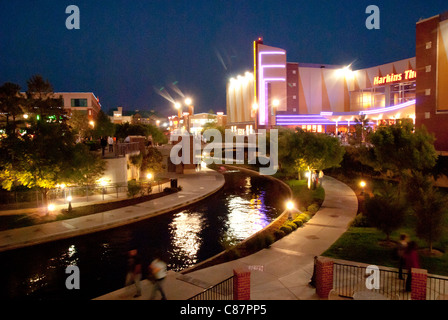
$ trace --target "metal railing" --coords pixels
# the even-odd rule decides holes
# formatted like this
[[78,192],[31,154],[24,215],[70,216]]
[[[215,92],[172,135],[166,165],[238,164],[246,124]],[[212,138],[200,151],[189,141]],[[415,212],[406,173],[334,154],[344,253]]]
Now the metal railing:
[[[352,265],[338,263],[334,263],[333,272],[333,288],[335,293],[342,297],[349,298],[353,298],[355,293],[368,290],[366,286],[366,280],[370,274],[366,274],[366,266]],[[410,299],[410,292],[406,292],[406,272],[403,270],[403,276],[404,280],[400,279],[398,271],[381,268],[379,270],[379,289],[371,289],[370,291],[380,294],[387,299],[394,300],[406,300]]]
[[224,280],[219,283],[212,286],[206,289],[202,292],[188,299],[189,300],[233,300],[233,292],[234,276],[232,276]]
[[[116,184],[109,184],[105,186],[95,185],[77,186],[52,189],[48,191],[47,198],[48,202],[56,204],[68,204],[67,197],[71,196],[74,202],[87,202],[107,200],[112,200],[122,198],[128,198],[128,186],[126,183]],[[34,208],[41,208],[44,204],[43,194],[37,190],[31,190],[27,191],[4,191],[0,192],[0,210],[12,210]],[[158,193],[163,192],[164,187],[168,186],[169,180],[165,179],[151,183],[151,187],[152,193]],[[148,187],[148,182],[139,182],[143,193],[147,193]]]
[[448,277],[436,276],[432,275],[428,275],[427,280],[427,289],[426,300],[448,300]]
[[114,153],[115,157],[118,157],[126,155],[126,154],[137,153],[141,151],[142,145],[140,142],[133,142],[129,143],[116,143],[114,146]]
[[[344,264],[335,262],[333,269],[333,292],[341,297],[352,298],[356,294],[354,293],[368,290],[366,286],[366,280],[369,275],[366,272],[366,266]],[[399,279],[399,272],[390,268],[379,267],[379,289],[369,290],[382,295],[387,299],[394,300],[411,300],[411,292],[406,291],[407,270],[403,270],[403,279]],[[428,274],[427,279],[427,287],[426,300],[448,300],[448,277],[432,275]]]

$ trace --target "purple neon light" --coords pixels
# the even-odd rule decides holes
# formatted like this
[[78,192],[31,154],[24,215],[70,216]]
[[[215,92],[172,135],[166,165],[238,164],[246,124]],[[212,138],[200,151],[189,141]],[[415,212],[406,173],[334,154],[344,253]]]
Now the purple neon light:
[[[332,121],[324,117],[333,115],[333,112],[322,112],[321,114],[301,115],[276,115],[276,121],[277,125],[307,125],[311,124],[322,125],[333,125],[337,123],[339,125],[349,125],[351,121]],[[365,114],[368,115],[393,111],[395,111],[415,104],[415,99],[407,102],[397,105],[385,108],[380,108],[364,111],[359,112],[359,115]],[[370,124],[374,124],[372,121]]]
[[263,52],[259,52],[259,56],[258,59],[260,67],[259,86],[260,90],[259,97],[259,125],[266,125],[266,116],[268,113],[268,107],[266,102],[268,101],[268,97],[266,97],[267,91],[265,86],[266,86],[267,81],[273,82],[274,81],[287,81],[283,78],[264,78],[264,68],[286,68],[286,65],[262,65],[262,55],[285,55],[285,51],[265,51]]
[[381,113],[398,110],[412,105],[415,104],[416,100],[415,99],[398,105],[378,109],[374,109],[365,111],[361,111],[359,114],[361,115],[366,114],[364,115],[369,115],[374,114]]

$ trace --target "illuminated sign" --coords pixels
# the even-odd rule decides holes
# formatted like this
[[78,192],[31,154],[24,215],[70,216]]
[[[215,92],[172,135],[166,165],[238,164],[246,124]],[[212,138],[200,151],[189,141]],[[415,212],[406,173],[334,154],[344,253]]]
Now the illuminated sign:
[[396,74],[392,73],[382,77],[378,76],[374,77],[374,81],[373,85],[381,85],[393,83],[398,82],[405,80],[411,80],[416,79],[417,73],[416,71],[411,70],[407,70],[403,73]]
[[265,69],[274,68],[286,68],[286,64],[268,64],[264,63],[262,57],[265,55],[286,55],[285,51],[262,51],[258,53],[258,66],[259,64],[258,72],[259,76],[258,80],[259,82],[258,86],[259,94],[259,125],[266,125],[268,122],[268,113],[269,115],[268,106],[268,82],[285,82],[287,78],[279,77],[268,77],[265,72]]

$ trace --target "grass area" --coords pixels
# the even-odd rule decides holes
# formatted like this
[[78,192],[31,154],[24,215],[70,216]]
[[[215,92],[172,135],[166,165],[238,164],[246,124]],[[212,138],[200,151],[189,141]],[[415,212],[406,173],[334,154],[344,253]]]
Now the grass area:
[[[398,260],[396,253],[395,246],[385,245],[386,235],[375,228],[367,227],[351,226],[323,255],[331,258],[347,260],[389,267],[398,267]],[[410,210],[406,215],[402,226],[391,234],[391,240],[397,242],[401,234],[405,234],[418,245],[421,268],[428,270],[429,273],[448,276],[448,255],[446,252],[448,248],[448,216],[445,216],[443,223],[445,228],[440,239],[432,245],[437,250],[439,255],[429,255],[427,251],[428,246],[427,242],[417,237],[415,229],[416,223],[416,217]],[[382,185],[372,180],[369,182],[372,189],[378,188]],[[360,203],[363,203],[363,197],[356,192]]]
[[293,193],[294,199],[296,202],[296,204],[301,211],[306,211],[311,204],[316,203],[320,207],[325,197],[325,192],[322,186],[315,187],[317,188],[313,190],[308,189],[307,180],[299,180],[292,179],[284,181],[287,183],[291,189]]
[[[398,260],[396,254],[395,247],[384,245],[383,241],[385,238],[384,234],[375,228],[351,227],[322,255],[333,258],[347,260],[371,264],[382,266],[398,268]],[[421,252],[419,253],[421,268],[428,270],[429,273],[448,276],[448,254],[445,253],[438,256],[429,256]],[[398,241],[401,232],[405,232],[414,240],[418,243],[419,248],[426,248],[426,243],[411,235],[412,231],[408,228],[401,228],[391,235],[391,240]],[[439,241],[435,247],[439,249],[441,244]]]

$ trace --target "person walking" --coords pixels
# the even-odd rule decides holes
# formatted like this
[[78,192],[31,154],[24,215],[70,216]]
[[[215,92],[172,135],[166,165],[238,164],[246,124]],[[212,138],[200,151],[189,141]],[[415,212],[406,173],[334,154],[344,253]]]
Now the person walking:
[[105,137],[101,137],[100,142],[100,143],[102,150],[102,155],[104,158],[105,153],[105,149],[107,145],[107,139]]
[[149,270],[150,280],[151,280],[153,284],[153,288],[151,296],[150,300],[154,299],[157,292],[158,291],[160,292],[162,296],[162,300],[167,300],[162,285],[167,274],[167,267],[165,262],[158,258],[157,258],[153,260],[149,266]]
[[417,249],[417,245],[415,241],[410,241],[412,242],[409,242],[405,251],[405,263],[408,274],[406,281],[406,291],[409,292],[411,291],[412,277],[412,268],[420,268],[419,258],[418,256]]
[[134,284],[136,288],[137,292],[134,296],[134,298],[141,296],[141,283],[140,283],[142,275],[141,261],[137,251],[135,248],[134,250],[130,250],[128,253],[128,269],[125,284],[126,287],[131,285]]
[[113,148],[114,140],[111,136],[108,136],[108,139],[107,139],[109,147],[109,153],[112,152],[113,152]]
[[400,236],[400,240],[397,247],[397,253],[399,260],[399,279],[404,280],[403,275],[403,267],[405,267],[405,255],[406,249],[408,245],[407,237],[405,234],[401,234]]

